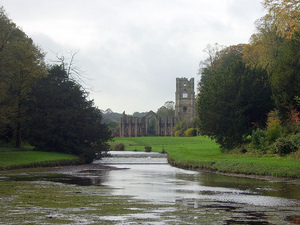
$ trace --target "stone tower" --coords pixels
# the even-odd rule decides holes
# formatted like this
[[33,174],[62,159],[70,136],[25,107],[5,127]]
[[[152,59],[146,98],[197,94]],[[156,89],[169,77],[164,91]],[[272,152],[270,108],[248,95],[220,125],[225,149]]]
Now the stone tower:
[[187,121],[191,121],[195,115],[195,100],[194,81],[194,77],[189,80],[186,78],[176,78],[176,82],[175,105],[175,117],[177,117],[181,119],[185,119]]

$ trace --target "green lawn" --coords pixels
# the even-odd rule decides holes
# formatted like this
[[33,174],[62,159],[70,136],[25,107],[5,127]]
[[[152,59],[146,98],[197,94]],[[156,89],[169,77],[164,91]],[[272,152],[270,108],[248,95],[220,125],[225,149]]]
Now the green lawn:
[[125,150],[133,150],[144,151],[146,146],[151,146],[153,152],[160,152],[163,150],[167,151],[169,155],[169,163],[172,165],[183,168],[192,169],[207,169],[222,172],[237,173],[257,175],[268,175],[282,177],[293,177],[300,178],[300,161],[290,157],[267,156],[259,157],[250,156],[246,154],[236,155],[226,154],[222,154],[218,145],[208,137],[199,136],[197,137],[142,137],[120,138],[115,138],[113,142],[109,143],[113,146],[122,142],[125,146]]
[[5,169],[18,168],[27,167],[48,166],[52,166],[59,165],[76,163],[77,160],[78,162],[78,157],[72,155],[53,152],[28,151],[16,151],[15,149],[5,148],[0,148],[0,169]]

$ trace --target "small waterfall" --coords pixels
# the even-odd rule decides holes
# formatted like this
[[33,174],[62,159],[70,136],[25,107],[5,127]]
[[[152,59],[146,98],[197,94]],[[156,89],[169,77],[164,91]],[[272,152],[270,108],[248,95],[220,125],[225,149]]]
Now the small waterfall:
[[111,157],[106,157],[101,160],[100,161],[101,164],[111,165],[132,164],[168,164],[167,159],[167,154],[163,154],[151,152],[144,152],[124,151],[112,151],[107,154]]

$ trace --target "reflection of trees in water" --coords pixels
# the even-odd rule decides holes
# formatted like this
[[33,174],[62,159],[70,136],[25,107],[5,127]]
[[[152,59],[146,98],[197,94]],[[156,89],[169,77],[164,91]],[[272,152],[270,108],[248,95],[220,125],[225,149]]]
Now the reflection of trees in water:
[[150,118],[148,122],[148,131],[147,129],[148,136],[156,136],[156,119],[154,118]]

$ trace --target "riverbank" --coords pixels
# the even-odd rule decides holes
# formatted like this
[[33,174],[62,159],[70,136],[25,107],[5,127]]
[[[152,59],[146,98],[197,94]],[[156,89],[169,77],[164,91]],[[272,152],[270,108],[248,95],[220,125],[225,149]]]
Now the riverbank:
[[203,170],[213,172],[252,176],[268,176],[288,178],[300,178],[300,160],[290,156],[280,157],[276,155],[260,156],[255,156],[247,154],[222,154],[218,145],[208,137],[197,136],[199,137],[151,137],[115,138],[115,141],[110,143],[113,148],[121,143],[125,145],[125,150],[138,151],[145,151],[146,146],[151,147],[153,152],[168,152],[168,161],[173,166],[185,169],[196,170]]
[[79,157],[73,155],[53,152],[46,152],[27,150],[23,150],[11,148],[0,148],[0,170],[18,169],[23,168],[46,167],[62,166],[69,165],[75,165],[79,164]]

